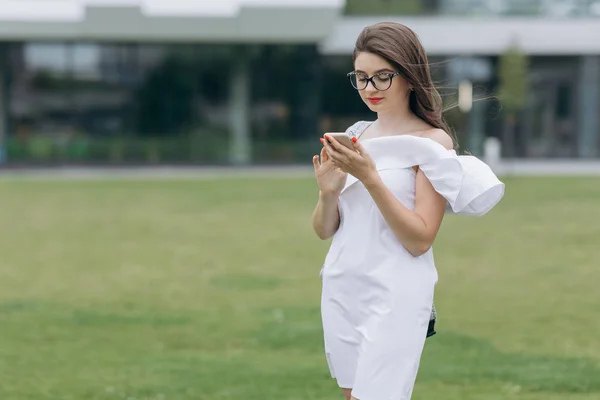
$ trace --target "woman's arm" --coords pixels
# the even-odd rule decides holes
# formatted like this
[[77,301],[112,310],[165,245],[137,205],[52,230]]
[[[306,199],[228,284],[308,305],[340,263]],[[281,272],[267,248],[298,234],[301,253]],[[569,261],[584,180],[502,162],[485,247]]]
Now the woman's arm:
[[[402,204],[383,183],[377,173],[363,183],[371,195],[382,215],[398,239],[409,252],[416,257],[426,253],[432,245],[439,230],[445,212],[446,200],[438,193],[434,189],[432,185],[421,170],[418,170],[416,175],[415,206],[412,211]],[[429,137],[443,145],[449,150],[453,148],[453,141],[444,131],[434,131]]]
[[427,252],[433,243],[442,221],[446,204],[446,200],[434,190],[431,184],[419,169],[416,179],[416,192],[415,207],[412,211],[402,204],[383,183],[378,175],[371,181],[363,182],[373,199],[382,215],[398,239],[411,255],[417,257]]
[[314,230],[320,239],[325,240],[330,238],[335,234],[339,227],[340,221],[338,206],[338,194],[325,194],[320,191],[319,194],[319,199],[312,216],[312,224]]
[[[422,171],[417,170],[415,196],[415,207],[412,211],[402,204],[384,184],[378,173],[374,162],[358,141],[354,140],[356,152],[352,152],[334,140],[330,144],[325,140],[325,149],[335,164],[361,181],[372,197],[382,215],[402,245],[414,256],[419,256],[427,252],[431,246],[437,234],[445,211],[446,201],[441,195],[437,193]],[[449,150],[453,148],[453,140],[442,130],[435,129],[427,137],[438,142]]]
[[324,147],[320,151],[320,156],[313,156],[313,163],[315,171],[315,175],[319,188],[319,199],[312,216],[312,221],[313,229],[320,239],[325,240],[331,238],[338,230],[340,223],[340,217],[338,207],[338,200],[341,192],[346,182],[347,174],[336,167],[330,159]]

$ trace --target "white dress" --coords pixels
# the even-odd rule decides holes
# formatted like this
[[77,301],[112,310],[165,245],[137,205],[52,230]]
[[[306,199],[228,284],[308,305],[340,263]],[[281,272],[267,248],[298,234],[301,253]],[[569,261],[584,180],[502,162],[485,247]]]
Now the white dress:
[[[360,400],[409,400],[412,393],[432,311],[434,290],[438,277],[431,249],[422,256],[414,257],[402,246],[386,222],[363,184],[350,174],[339,198],[340,226],[333,239],[321,271],[322,283],[322,295],[321,304],[325,352],[331,374],[342,388],[353,388],[352,396]],[[484,215],[499,202],[504,193],[504,185],[485,163],[472,156],[460,156],[431,139],[408,135],[400,135],[367,139],[361,142],[374,161],[384,183],[401,203],[410,209],[414,208],[416,174],[412,166],[418,166],[438,193],[447,199],[447,214]],[[352,137],[355,130],[362,132],[369,123],[362,121],[349,128],[348,132]]]

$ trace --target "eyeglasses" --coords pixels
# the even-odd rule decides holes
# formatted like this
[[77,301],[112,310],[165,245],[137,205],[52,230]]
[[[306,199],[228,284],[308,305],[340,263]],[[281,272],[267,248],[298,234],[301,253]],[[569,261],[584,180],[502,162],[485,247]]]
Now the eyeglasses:
[[394,73],[379,73],[369,77],[362,73],[358,73],[353,71],[347,74],[353,87],[358,90],[364,90],[368,86],[369,81],[376,90],[383,91],[388,90],[391,86],[393,78],[400,75],[400,72]]

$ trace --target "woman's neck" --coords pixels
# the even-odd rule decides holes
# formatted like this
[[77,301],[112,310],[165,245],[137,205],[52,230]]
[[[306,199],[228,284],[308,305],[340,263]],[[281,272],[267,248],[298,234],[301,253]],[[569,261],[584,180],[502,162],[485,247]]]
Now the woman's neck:
[[412,113],[413,112],[408,107],[402,108],[403,112],[392,111],[394,112],[379,112],[377,118],[377,123],[383,135],[396,134],[403,134],[413,132],[422,129],[427,125],[422,120]]

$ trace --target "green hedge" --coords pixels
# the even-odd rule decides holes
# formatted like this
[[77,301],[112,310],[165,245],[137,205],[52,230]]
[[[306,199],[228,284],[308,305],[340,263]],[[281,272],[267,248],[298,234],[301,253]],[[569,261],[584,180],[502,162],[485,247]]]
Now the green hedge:
[[86,138],[75,138],[65,141],[58,140],[52,137],[39,136],[24,140],[16,138],[8,138],[6,142],[6,152],[7,162],[14,163],[44,164],[49,163],[86,163],[119,164],[134,163],[138,164],[183,163],[220,163],[227,162],[228,152],[228,134],[220,135],[195,134],[186,136],[167,138],[140,138],[126,137],[94,139]]
[[[177,138],[144,139],[138,138],[74,139],[64,142],[46,137],[37,137],[24,141],[14,138],[6,139],[6,161],[10,164],[102,164],[106,165],[149,164],[227,164],[229,160],[229,140],[227,135],[197,135]],[[312,156],[320,151],[320,144],[317,140],[287,141],[261,141],[255,140],[252,144],[252,159],[255,164],[275,163],[279,164],[296,163],[310,163]]]

